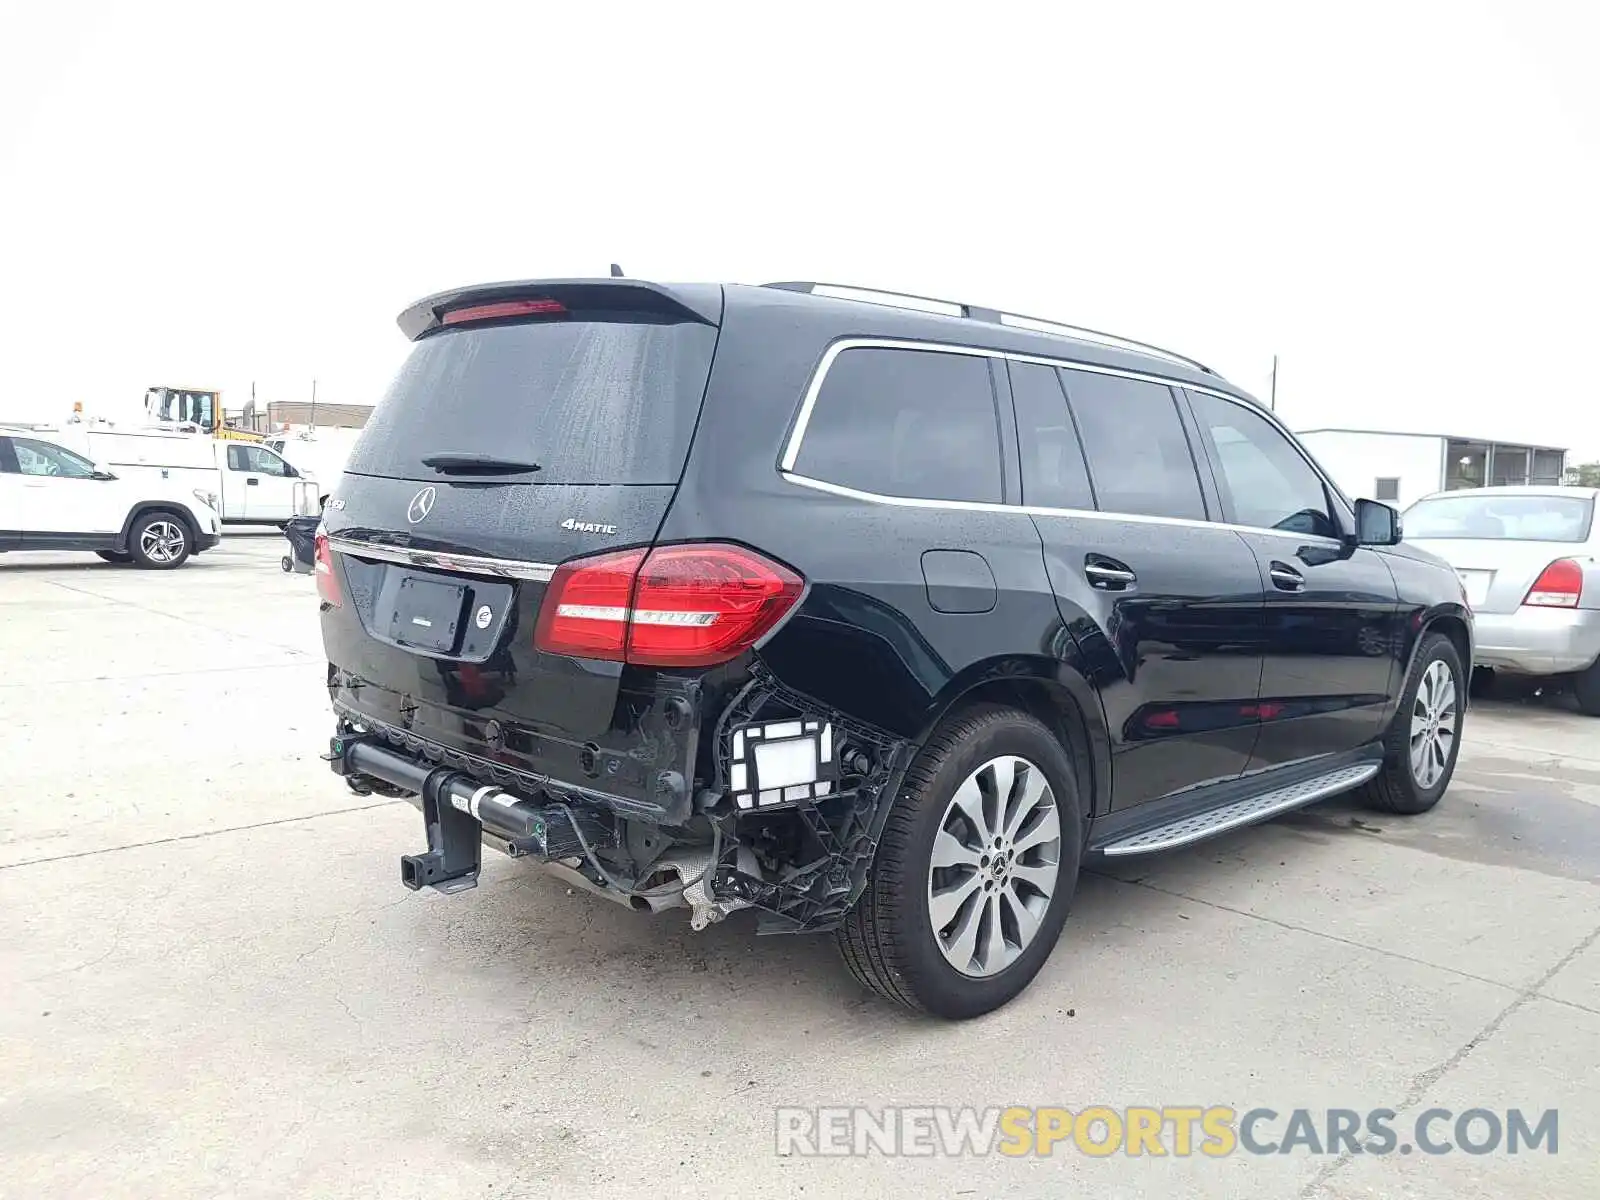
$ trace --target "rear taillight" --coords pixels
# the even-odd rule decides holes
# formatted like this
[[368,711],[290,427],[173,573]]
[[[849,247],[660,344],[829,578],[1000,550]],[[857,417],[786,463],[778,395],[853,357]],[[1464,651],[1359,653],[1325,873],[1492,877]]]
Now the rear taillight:
[[442,324],[447,325],[531,315],[563,315],[568,311],[561,302],[549,299],[521,299],[473,305],[447,311],[441,318]]
[[315,536],[314,569],[319,595],[324,602],[335,607],[343,606],[337,580],[334,574],[330,547],[327,535],[320,532]]
[[735,546],[689,545],[652,549],[639,572],[633,604],[627,654],[628,662],[668,666],[700,666],[723,662],[750,648],[788,612],[803,591],[803,581],[788,569],[756,553]]
[[1580,602],[1583,584],[1583,567],[1572,559],[1560,559],[1552,562],[1543,570],[1523,601],[1523,605],[1545,607],[1576,608]]
[[803,580],[787,568],[743,547],[719,544],[691,544],[612,553],[570,562],[557,569],[545,596],[535,634],[535,647],[546,652],[656,666],[709,666],[729,660],[753,646],[781,620],[802,594]]
[[557,569],[545,594],[535,632],[536,649],[579,657],[622,661],[626,647],[627,621],[634,581],[647,552],[641,549],[600,555],[567,563]]

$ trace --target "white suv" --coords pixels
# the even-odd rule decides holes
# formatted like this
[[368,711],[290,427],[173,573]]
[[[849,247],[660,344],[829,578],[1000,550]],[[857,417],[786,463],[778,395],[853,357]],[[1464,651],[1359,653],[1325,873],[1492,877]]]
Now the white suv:
[[39,436],[0,436],[0,550],[85,550],[114,563],[131,563],[150,569],[173,569],[185,563],[190,555],[218,545],[222,525],[214,497],[179,483],[145,478],[119,478],[74,452]]

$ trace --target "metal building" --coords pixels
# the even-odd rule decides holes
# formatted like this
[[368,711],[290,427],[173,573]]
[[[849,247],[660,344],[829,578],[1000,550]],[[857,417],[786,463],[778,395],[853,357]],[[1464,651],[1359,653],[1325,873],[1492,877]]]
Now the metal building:
[[1440,434],[1417,434],[1372,430],[1323,428],[1297,431],[1301,440],[1348,496],[1376,499],[1403,509],[1421,497],[1437,491],[1486,486],[1561,483],[1566,469],[1567,449]]

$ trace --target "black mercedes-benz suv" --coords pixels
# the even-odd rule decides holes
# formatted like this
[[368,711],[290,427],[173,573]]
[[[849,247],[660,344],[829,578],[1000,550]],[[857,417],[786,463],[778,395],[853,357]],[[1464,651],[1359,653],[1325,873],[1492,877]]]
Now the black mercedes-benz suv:
[[762,932],[834,931],[851,971],[882,995],[943,1017],[970,1017],[1001,1006],[1027,986],[1057,942],[1083,862],[1167,850],[1353,789],[1393,814],[1430,810],[1451,781],[1462,729],[1474,627],[1459,579],[1442,561],[1404,545],[1394,509],[1345,496],[1270,412],[1200,363],[1139,343],[975,307],[806,284],[667,286],[616,278],[491,284],[428,297],[398,319],[415,347],[358,442],[317,535],[316,570],[336,732],[327,758],[355,791],[408,796],[421,809],[427,848],[401,859],[402,883],[451,893],[476,883],[484,844],[639,911],[685,907],[695,928],[750,907]]

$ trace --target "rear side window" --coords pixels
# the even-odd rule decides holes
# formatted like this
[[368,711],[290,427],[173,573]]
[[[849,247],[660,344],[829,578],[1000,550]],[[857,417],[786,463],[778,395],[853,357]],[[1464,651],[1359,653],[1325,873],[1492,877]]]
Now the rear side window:
[[447,330],[420,339],[364,428],[345,467],[348,473],[410,479],[439,478],[421,459],[433,454],[458,453],[537,463],[540,469],[523,479],[534,484],[676,484],[681,474],[709,376],[717,330],[699,323],[664,320],[651,314],[587,313],[575,310],[569,318]]
[[1172,391],[1164,385],[1067,368],[1062,375],[1081,436],[1098,505],[1103,512],[1203,520],[1206,513],[1194,460]]
[[1081,448],[1056,369],[1038,364],[1010,362],[1008,368],[1016,414],[1022,476],[1023,504],[1033,506],[1093,510],[1094,503]]
[[827,372],[804,433],[795,468],[800,475],[868,492],[911,498],[998,503],[1003,500],[999,429],[989,366],[985,359],[964,354],[862,347],[841,351]]

